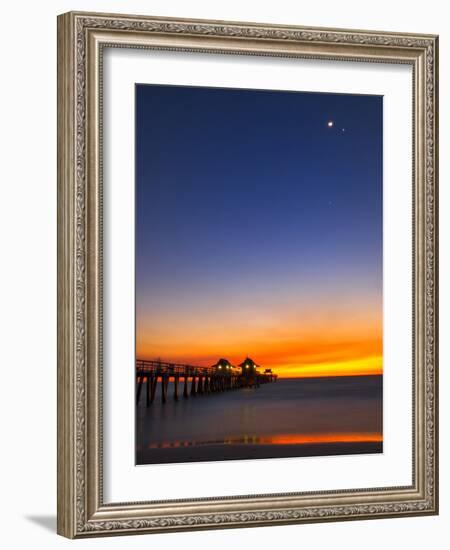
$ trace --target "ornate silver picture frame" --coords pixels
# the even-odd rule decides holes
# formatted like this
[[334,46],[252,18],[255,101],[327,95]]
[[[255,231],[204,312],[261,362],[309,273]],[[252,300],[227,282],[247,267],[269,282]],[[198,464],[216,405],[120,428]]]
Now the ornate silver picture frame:
[[[438,514],[438,220],[438,133],[438,36],[199,20],[71,12],[58,16],[58,533],[69,538],[201,529],[229,528]],[[349,488],[309,491],[265,492],[263,484],[257,494],[208,497],[155,499],[150,491],[145,501],[105,502],[103,429],[104,425],[103,296],[103,185],[103,56],[107,48],[195,52],[205,56],[216,54],[265,57],[408,65],[412,70],[412,169],[411,193],[403,199],[412,203],[412,335],[411,348],[412,412],[410,423],[412,433],[411,484],[398,486]]]

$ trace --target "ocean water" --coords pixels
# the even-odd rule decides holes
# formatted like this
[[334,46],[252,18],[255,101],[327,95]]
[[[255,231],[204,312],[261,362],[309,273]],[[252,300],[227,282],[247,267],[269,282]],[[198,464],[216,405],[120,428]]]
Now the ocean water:
[[314,378],[304,379],[283,379],[255,388],[248,388],[229,391],[173,400],[173,386],[169,384],[168,400],[164,405],[161,401],[161,388],[158,384],[156,399],[152,405],[146,407],[144,387],[136,411],[136,464],[299,456],[382,452],[382,376],[362,376],[356,377]]

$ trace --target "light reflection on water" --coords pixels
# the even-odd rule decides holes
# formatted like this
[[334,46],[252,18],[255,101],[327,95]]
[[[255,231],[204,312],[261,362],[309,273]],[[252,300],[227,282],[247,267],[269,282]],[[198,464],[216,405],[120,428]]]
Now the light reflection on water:
[[206,441],[188,441],[150,442],[147,448],[152,449],[186,448],[190,447],[224,445],[295,445],[314,444],[337,443],[355,443],[382,442],[383,439],[381,433],[356,433],[350,432],[348,433],[312,434],[307,435],[303,434],[282,434],[274,436],[264,436],[248,435],[231,437],[222,440],[218,439]]
[[169,383],[169,397],[165,404],[161,404],[160,387],[155,402],[147,409],[143,390],[137,412],[137,451],[152,449],[186,449],[190,451],[211,446],[272,445],[296,445],[341,442],[382,442],[382,376],[377,376],[280,380],[275,383],[264,385],[257,389],[249,388],[214,394],[185,398],[181,396],[177,402],[172,399],[173,389]]

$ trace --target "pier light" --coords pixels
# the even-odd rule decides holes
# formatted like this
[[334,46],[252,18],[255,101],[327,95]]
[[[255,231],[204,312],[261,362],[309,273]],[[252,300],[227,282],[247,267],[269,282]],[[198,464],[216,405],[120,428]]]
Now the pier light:
[[213,365],[210,367],[213,369],[217,372],[220,371],[225,371],[224,376],[228,376],[232,373],[233,366],[227,359],[223,358],[221,358]]
[[257,369],[260,366],[254,362],[251,358],[247,356],[247,357],[239,366],[242,370],[242,374],[247,377],[253,377],[258,372]]

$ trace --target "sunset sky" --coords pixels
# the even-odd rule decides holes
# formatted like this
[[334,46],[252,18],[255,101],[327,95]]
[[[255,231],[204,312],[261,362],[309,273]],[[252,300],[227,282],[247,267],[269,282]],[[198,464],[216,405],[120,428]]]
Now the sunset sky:
[[264,368],[271,368],[282,377],[370,374],[382,373],[382,97],[166,86],[136,85],[136,357],[211,366],[222,356],[237,365],[248,355]]

